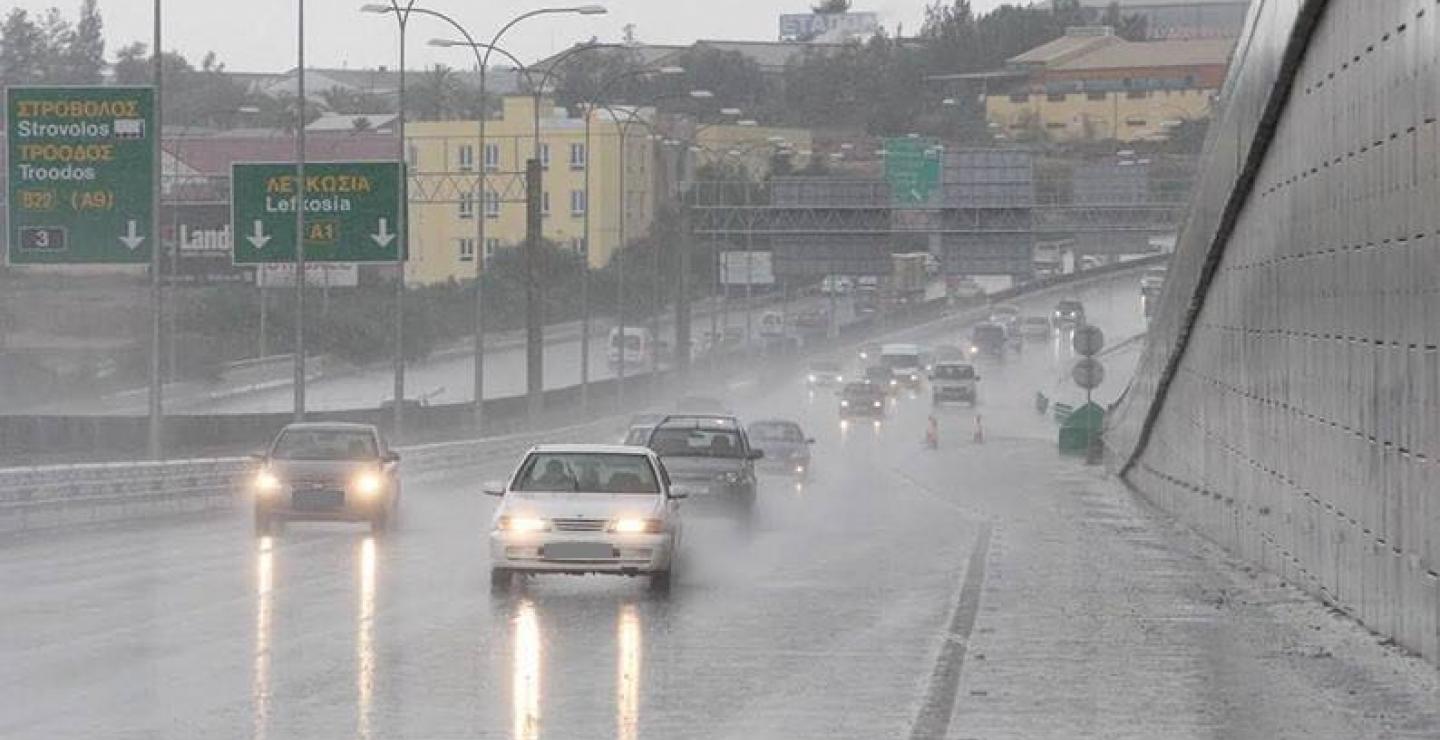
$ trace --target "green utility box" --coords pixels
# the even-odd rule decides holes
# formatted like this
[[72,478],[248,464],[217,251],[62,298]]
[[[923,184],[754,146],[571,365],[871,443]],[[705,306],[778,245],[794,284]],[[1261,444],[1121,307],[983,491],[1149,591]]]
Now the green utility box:
[[1105,411],[1099,404],[1087,403],[1075,409],[1063,422],[1059,430],[1058,443],[1060,453],[1064,455],[1079,456],[1086,456],[1092,445],[1097,443],[1103,428]]

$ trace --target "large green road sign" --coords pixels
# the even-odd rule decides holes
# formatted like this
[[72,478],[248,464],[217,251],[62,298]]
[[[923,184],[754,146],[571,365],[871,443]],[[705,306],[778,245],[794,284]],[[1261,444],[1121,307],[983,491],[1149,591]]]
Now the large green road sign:
[[158,139],[154,123],[153,89],[146,87],[10,87],[5,95],[8,157],[8,257],[10,264],[148,263],[155,242],[152,219],[154,173],[153,158]]
[[896,204],[917,205],[927,203],[940,182],[941,158],[938,141],[926,138],[898,137],[887,139],[885,144],[886,160],[886,177],[891,187],[892,201]]
[[[392,162],[305,163],[305,259],[309,262],[397,262],[404,256],[404,235],[398,232],[402,165]],[[232,165],[232,203],[233,257],[235,264],[292,263],[296,258],[296,169],[293,163]]]

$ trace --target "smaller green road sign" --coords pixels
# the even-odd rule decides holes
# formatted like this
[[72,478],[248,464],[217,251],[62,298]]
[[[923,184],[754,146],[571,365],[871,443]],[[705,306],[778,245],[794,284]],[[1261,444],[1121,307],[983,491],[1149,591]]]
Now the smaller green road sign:
[[932,193],[939,187],[941,168],[941,154],[938,140],[923,138],[898,137],[887,139],[885,144],[886,160],[886,177],[891,187],[892,201],[896,204],[920,205],[929,202]]
[[[402,165],[396,162],[305,163],[305,258],[307,262],[350,262],[381,263],[402,261],[405,253],[404,236],[398,232]],[[243,265],[296,262],[296,166],[292,163],[264,164],[233,164],[231,202],[234,264]]]
[[10,264],[148,263],[154,243],[152,224],[155,149],[158,139],[154,124],[153,89],[146,87],[10,87],[5,95],[8,162],[8,258]]

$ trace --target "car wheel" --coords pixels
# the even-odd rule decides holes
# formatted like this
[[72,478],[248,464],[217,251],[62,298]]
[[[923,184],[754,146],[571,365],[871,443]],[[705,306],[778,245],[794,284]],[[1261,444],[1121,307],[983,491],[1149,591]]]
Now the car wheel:
[[652,572],[649,576],[649,581],[648,586],[650,591],[657,594],[666,595],[670,593],[672,585],[672,572],[669,568],[668,570]]
[[492,593],[498,594],[508,592],[514,580],[514,575],[513,571],[503,568],[492,568],[490,574],[490,584]]

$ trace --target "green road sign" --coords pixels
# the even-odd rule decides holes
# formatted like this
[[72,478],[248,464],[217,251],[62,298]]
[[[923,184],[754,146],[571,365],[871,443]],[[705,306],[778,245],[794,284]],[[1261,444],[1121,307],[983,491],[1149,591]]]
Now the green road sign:
[[[355,262],[378,263],[401,261],[404,250],[404,237],[399,232],[401,164],[392,162],[305,163],[305,258],[307,262]],[[294,263],[296,256],[295,212],[296,176],[294,163],[264,164],[233,164],[231,202],[234,264]]]
[[885,144],[886,160],[886,177],[891,187],[893,203],[916,205],[928,202],[932,193],[939,187],[941,168],[941,152],[938,140],[923,138],[896,137],[887,139]]
[[155,243],[152,221],[154,173],[153,157],[157,144],[152,87],[10,87],[6,95],[6,121],[8,160],[8,258],[10,264],[148,263]]

